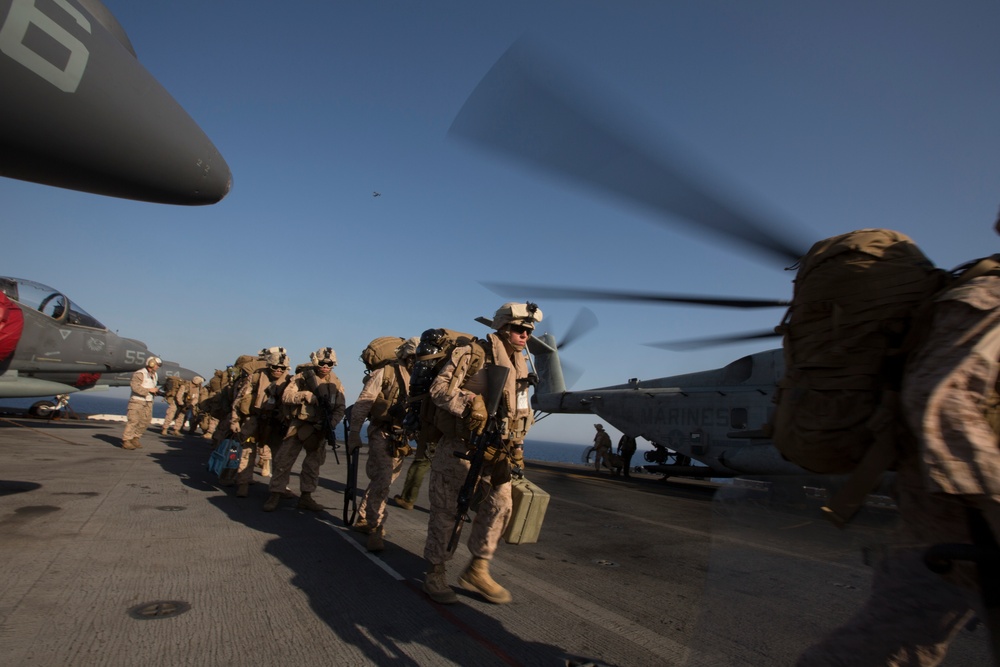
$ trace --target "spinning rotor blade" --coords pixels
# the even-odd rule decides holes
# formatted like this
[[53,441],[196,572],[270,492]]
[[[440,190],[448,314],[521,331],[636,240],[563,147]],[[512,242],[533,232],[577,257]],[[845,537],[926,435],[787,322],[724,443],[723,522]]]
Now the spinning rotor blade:
[[596,315],[588,308],[582,307],[561,340],[557,345],[557,349],[562,349],[581,337],[598,326],[598,321]]
[[584,94],[584,90],[596,90],[594,85],[571,86],[569,69],[557,66],[521,40],[512,45],[473,91],[451,126],[449,133],[492,151],[640,204],[662,216],[687,222],[697,230],[709,230],[737,240],[755,250],[791,263],[797,262],[809,245],[789,237],[790,224],[775,226],[743,206],[727,200],[694,175],[691,164],[680,158],[678,150],[660,150],[658,155],[647,149],[648,139],[629,137],[623,129],[630,124],[619,114],[596,111],[603,105],[594,93]]
[[552,287],[551,288],[503,283],[483,282],[484,286],[501,296],[513,298],[520,294],[529,293],[535,298],[600,300],[638,302],[671,303],[749,309],[760,308],[787,307],[790,303],[785,300],[696,296],[689,296],[633,292],[619,292],[604,290]]
[[753,340],[781,337],[773,330],[757,331],[718,337],[694,339],[688,340],[646,344],[646,346],[675,351],[691,350],[737,343]]

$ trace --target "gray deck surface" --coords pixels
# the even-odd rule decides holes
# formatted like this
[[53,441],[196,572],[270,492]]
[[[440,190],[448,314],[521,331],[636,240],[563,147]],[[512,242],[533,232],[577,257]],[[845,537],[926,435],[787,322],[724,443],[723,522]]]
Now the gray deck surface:
[[[365,536],[346,530],[341,519],[345,466],[328,457],[317,499],[330,509],[319,514],[295,509],[293,499],[271,514],[260,511],[267,491],[259,477],[248,498],[239,499],[204,468],[211,447],[201,438],[162,437],[150,430],[140,451],[120,449],[121,423],[32,420],[5,416],[0,427],[0,664],[45,666],[134,665],[562,665],[590,661],[608,665],[788,665],[808,643],[851,614],[866,597],[871,571],[862,562],[861,549],[885,543],[891,513],[873,512],[842,533],[823,522],[814,507],[776,508],[753,492],[695,482],[661,482],[653,475],[634,475],[631,481],[598,476],[583,466],[528,464],[529,478],[553,496],[538,544],[501,546],[491,568],[495,578],[513,593],[511,605],[495,606],[459,589],[458,605],[436,606],[419,591],[427,516],[426,483],[415,511],[389,505],[387,548],[378,558],[364,551]],[[962,631],[945,664],[957,666],[990,664],[985,631]],[[469,557],[463,543],[448,571],[453,585]],[[181,603],[179,614],[163,603]]]

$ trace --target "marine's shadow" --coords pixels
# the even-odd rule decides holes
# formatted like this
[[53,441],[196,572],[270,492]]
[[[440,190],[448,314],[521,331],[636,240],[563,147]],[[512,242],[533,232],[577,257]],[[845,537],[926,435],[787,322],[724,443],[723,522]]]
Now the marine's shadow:
[[[565,664],[565,654],[556,646],[525,641],[507,631],[499,620],[477,610],[468,597],[460,596],[460,604],[443,607],[432,602],[419,589],[425,565],[422,555],[409,552],[393,542],[391,523],[380,565],[365,552],[365,536],[348,530],[341,519],[343,483],[321,478],[321,488],[330,491],[340,504],[317,513],[295,508],[296,498],[284,499],[276,512],[261,511],[267,488],[257,481],[247,498],[235,498],[230,487],[224,495],[210,495],[206,501],[248,529],[273,535],[263,549],[293,573],[290,584],[307,595],[314,614],[343,642],[356,647],[371,663],[381,665],[418,665],[427,663],[408,656],[435,654],[443,664]],[[165,441],[169,447],[163,454],[153,454],[166,471],[178,476],[187,486],[199,491],[223,490],[206,467],[210,448],[191,445],[190,441]],[[362,463],[359,484],[361,493],[368,480]],[[330,493],[322,493],[317,499],[330,503]],[[294,472],[289,486],[297,490],[297,477]],[[329,459],[324,467],[336,465]],[[256,598],[247,604],[259,604]]]

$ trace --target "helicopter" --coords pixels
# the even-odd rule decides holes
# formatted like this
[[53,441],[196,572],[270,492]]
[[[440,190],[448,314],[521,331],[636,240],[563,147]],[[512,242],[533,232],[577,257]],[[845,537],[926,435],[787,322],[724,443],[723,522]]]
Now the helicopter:
[[151,202],[184,205],[214,204],[226,196],[232,185],[231,169],[199,126],[140,63],[124,29],[100,0],[41,2],[34,0],[0,0],[0,83],[6,95],[0,113],[0,176],[109,196]]
[[[729,201],[696,178],[686,162],[670,152],[655,154],[619,127],[604,112],[596,87],[589,83],[573,87],[577,74],[543,53],[524,38],[511,45],[466,100],[449,129],[449,135],[492,153],[640,205],[665,218],[724,236],[772,259],[779,258],[785,266],[796,264],[810,246],[789,224],[774,225],[772,219]],[[774,408],[773,397],[784,370],[783,350],[776,348],[744,356],[720,368],[647,380],[632,379],[624,384],[574,391],[567,390],[555,336],[547,333],[529,340],[539,380],[531,401],[538,414],[591,414],[601,418],[627,434],[652,441],[657,448],[645,455],[652,471],[678,476],[729,477],[744,475],[812,475],[786,459],[768,438],[765,427]],[[644,293],[484,282],[485,286],[504,297],[690,304],[747,309],[788,307],[787,300]],[[773,329],[708,339],[659,344],[654,347],[693,347],[778,337]]]
[[[11,277],[0,277],[0,398],[57,397],[57,401],[40,401],[31,406],[29,413],[35,416],[47,416],[67,402],[60,397],[81,391],[129,385],[132,372],[144,366],[151,353],[144,342],[117,335],[61,292],[39,282]],[[188,380],[193,379],[196,373],[173,362],[164,362],[161,371],[165,377],[176,375]]]

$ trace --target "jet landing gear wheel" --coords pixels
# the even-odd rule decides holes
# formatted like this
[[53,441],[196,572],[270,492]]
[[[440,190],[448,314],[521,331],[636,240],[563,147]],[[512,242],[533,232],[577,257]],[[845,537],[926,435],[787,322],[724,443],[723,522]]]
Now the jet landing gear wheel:
[[55,419],[59,417],[61,413],[54,402],[46,400],[35,402],[28,410],[29,415],[37,418],[46,419]]

